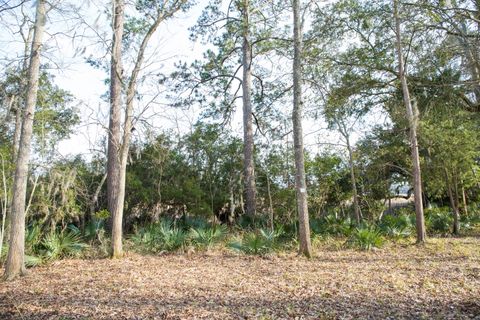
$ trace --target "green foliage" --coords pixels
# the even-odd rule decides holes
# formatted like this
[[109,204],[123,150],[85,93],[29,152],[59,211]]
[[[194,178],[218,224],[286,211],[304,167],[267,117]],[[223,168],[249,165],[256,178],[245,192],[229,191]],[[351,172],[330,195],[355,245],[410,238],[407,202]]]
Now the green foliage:
[[395,240],[402,238],[406,238],[412,235],[415,227],[410,216],[403,214],[397,215],[385,215],[379,223],[379,227],[382,233],[388,237],[392,238]]
[[94,241],[98,238],[99,234],[104,232],[104,221],[95,219],[91,219],[85,226],[84,230],[84,234],[83,234],[86,239],[90,241]]
[[460,220],[462,229],[471,230],[473,230],[480,227],[480,212],[478,211],[470,211],[468,215],[461,215],[461,219]]
[[242,238],[235,241],[229,243],[228,246],[232,249],[236,251],[242,252],[246,254],[257,255],[264,255],[269,253],[276,249],[278,244],[278,239],[282,234],[282,230],[270,231],[260,229],[259,231],[253,232],[249,232],[244,234]]
[[186,216],[182,217],[183,218],[177,221],[177,225],[182,227],[183,229],[187,231],[191,229],[206,229],[211,227],[210,223],[204,218],[203,217],[193,216],[184,217]]
[[102,209],[104,210],[97,211],[94,216],[96,220],[105,220],[109,218],[110,216],[110,212],[106,209]]
[[353,221],[349,218],[337,218],[333,215],[328,215],[318,219],[311,219],[311,227],[313,234],[320,235],[326,235],[348,237],[352,233],[353,227]]
[[430,208],[425,210],[425,221],[427,232],[434,234],[438,234],[445,235],[451,232],[453,223],[453,214],[448,206],[441,208]]
[[43,250],[41,252],[43,257],[47,260],[55,260],[61,258],[75,256],[79,255],[87,246],[82,240],[80,233],[76,230],[69,229],[71,230],[64,230],[60,232],[56,233],[56,232],[48,234],[43,238],[42,243]]
[[375,228],[376,227],[370,226],[364,226],[359,228],[355,228],[347,242],[348,245],[355,247],[362,250],[369,251],[375,248],[379,248],[383,245],[384,241],[380,231]]
[[131,240],[137,245],[142,247],[147,251],[153,252],[170,251],[175,251],[184,247],[186,243],[188,234],[182,228],[176,227],[170,219],[164,219],[158,223],[146,226],[139,229],[132,235]]
[[44,259],[40,256],[25,255],[24,258],[25,266],[28,268],[36,267],[39,266],[44,263]]
[[223,225],[215,225],[211,227],[196,228],[192,228],[190,232],[189,237],[193,244],[198,247],[204,248],[208,248],[224,239],[228,231],[227,227]]
[[25,241],[25,249],[27,253],[36,253],[39,251],[42,241],[43,234],[42,233],[41,226],[38,224],[32,224],[26,228]]

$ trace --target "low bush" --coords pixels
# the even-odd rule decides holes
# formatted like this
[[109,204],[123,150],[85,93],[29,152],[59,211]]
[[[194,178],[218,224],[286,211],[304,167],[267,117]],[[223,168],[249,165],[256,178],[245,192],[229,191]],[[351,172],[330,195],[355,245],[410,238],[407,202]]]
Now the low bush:
[[78,256],[88,245],[83,242],[80,233],[78,229],[72,228],[58,232],[49,233],[45,236],[42,241],[42,245],[41,256],[46,260],[54,260],[67,257]]
[[176,226],[174,224],[170,219],[163,219],[158,223],[149,225],[138,229],[130,238],[134,244],[147,251],[153,252],[166,251],[175,251],[184,247],[187,240],[187,233],[183,229]]
[[208,227],[193,228],[190,230],[189,237],[191,241],[195,246],[208,249],[215,244],[223,240],[227,234],[228,230],[226,226],[222,225],[215,225],[212,227]]
[[311,219],[311,225],[312,233],[315,235],[327,235],[345,237],[349,237],[353,230],[353,224],[350,218],[338,218],[333,215],[328,215],[320,219]]
[[233,250],[247,254],[260,255],[264,255],[269,253],[276,249],[278,244],[278,240],[282,235],[283,230],[268,231],[264,229],[260,229],[259,231],[253,232],[249,232],[243,235],[241,239],[232,242],[227,245]]
[[451,208],[445,207],[440,208],[429,208],[425,210],[425,221],[427,232],[432,234],[436,234],[445,235],[451,232],[453,223],[453,214],[450,209]]
[[363,226],[365,227],[355,228],[347,241],[348,245],[362,250],[369,251],[375,248],[379,248],[384,244],[384,240],[379,230],[372,226]]
[[411,236],[414,230],[414,225],[411,220],[410,216],[405,215],[387,215],[383,217],[379,224],[379,228],[382,233],[386,236],[391,238],[397,240],[401,238],[405,238]]

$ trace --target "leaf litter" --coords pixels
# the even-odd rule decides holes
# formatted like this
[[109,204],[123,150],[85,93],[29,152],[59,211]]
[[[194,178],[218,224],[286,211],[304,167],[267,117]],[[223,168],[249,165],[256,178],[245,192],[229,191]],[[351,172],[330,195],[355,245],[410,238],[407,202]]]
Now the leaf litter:
[[220,250],[206,253],[158,255],[142,255],[130,253],[123,259],[64,260],[30,270],[28,275],[12,282],[0,282],[0,319],[253,319],[480,319],[480,238],[432,239],[424,246],[394,244],[374,252],[317,248],[314,258],[308,260],[293,253],[282,253],[266,257],[255,257],[233,254]]

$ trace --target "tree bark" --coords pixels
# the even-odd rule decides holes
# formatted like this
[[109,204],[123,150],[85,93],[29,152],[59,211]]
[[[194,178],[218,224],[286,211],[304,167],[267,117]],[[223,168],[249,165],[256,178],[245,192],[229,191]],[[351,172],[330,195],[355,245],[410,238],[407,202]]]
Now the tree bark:
[[422,186],[420,160],[419,156],[417,135],[418,115],[417,108],[413,108],[407,81],[403,55],[402,48],[401,35],[400,20],[398,12],[398,7],[397,0],[393,0],[395,24],[396,28],[396,45],[399,68],[399,72],[398,76],[401,82],[404,104],[405,106],[410,129],[410,136],[411,154],[413,166],[414,188],[416,219],[416,223],[417,243],[424,243],[426,240],[426,234],[423,208],[422,193]]
[[310,232],[308,208],[307,197],[307,189],[305,176],[304,153],[303,139],[302,118],[303,105],[302,96],[302,55],[303,47],[302,34],[301,9],[300,0],[293,0],[294,23],[294,50],[293,73],[293,86],[294,90],[293,109],[292,117],[293,123],[294,148],[295,152],[296,184],[297,210],[298,210],[299,222],[300,253],[307,257],[311,257],[312,253],[310,238]]
[[359,203],[355,172],[354,162],[353,155],[353,150],[350,141],[349,133],[345,125],[342,121],[337,121],[337,125],[341,134],[344,138],[346,143],[349,159],[349,163],[351,180],[352,189],[353,193],[353,197],[354,213],[357,225],[361,223],[361,212]]
[[[122,256],[121,235],[122,216],[118,214],[119,210],[123,210],[123,208],[118,208],[119,204],[118,200],[119,194],[120,175],[121,167],[120,155],[121,133],[121,114],[122,76],[123,70],[121,57],[122,53],[122,42],[124,27],[124,0],[115,0],[114,5],[113,40],[111,56],[111,64],[110,105],[110,114],[107,159],[107,193],[108,209],[111,215],[112,229],[112,257]],[[120,246],[118,246],[118,239],[120,239]]]
[[33,121],[39,84],[40,64],[40,57],[46,20],[46,0],[37,0],[36,15],[34,30],[34,34],[30,58],[28,73],[27,96],[23,119],[20,141],[17,157],[16,168],[13,186],[13,196],[11,216],[10,244],[7,259],[4,277],[8,280],[13,279],[25,273],[24,255],[25,241],[25,206],[28,176],[28,166],[30,158],[30,153],[33,125]]
[[463,185],[463,180],[462,183],[462,195],[463,207],[463,211],[466,216],[468,216],[468,207],[466,194],[465,187]]
[[138,51],[134,67],[130,76],[127,89],[125,116],[125,121],[123,129],[123,137],[119,152],[120,164],[118,175],[118,181],[115,203],[115,210],[112,214],[113,219],[112,228],[112,257],[121,257],[123,254],[122,241],[123,227],[122,229],[125,194],[126,180],[126,169],[128,161],[128,157],[131,138],[131,134],[133,129],[133,121],[134,99],[136,94],[138,79],[144,60],[146,50],[149,42],[162,21],[168,16],[179,10],[183,1],[180,1],[177,7],[172,8],[170,12],[159,11],[155,21],[150,27],[144,37]]
[[447,187],[447,191],[449,198],[450,204],[452,211],[454,219],[453,227],[452,232],[455,236],[459,234],[459,209],[457,203],[455,200],[454,194],[451,187],[451,184],[447,169],[445,168],[444,168],[446,187]]
[[12,153],[13,157],[12,158],[14,163],[16,163],[19,148],[20,142],[21,133],[22,117],[22,109],[19,103],[17,105],[15,117],[15,128],[13,138],[13,146]]
[[453,177],[454,191],[454,198],[455,208],[454,213],[453,211],[454,217],[453,234],[455,235],[459,235],[460,233],[460,206],[459,202],[458,185],[458,181],[456,171],[456,169]]
[[243,28],[242,62],[243,68],[242,90],[243,110],[244,149],[244,165],[245,201],[245,210],[247,215],[254,216],[256,213],[256,189],[254,163],[254,149],[253,126],[252,104],[251,99],[252,73],[251,69],[252,65],[252,49],[250,41],[250,34],[249,30],[250,26],[250,7],[249,0],[243,0],[242,4]]

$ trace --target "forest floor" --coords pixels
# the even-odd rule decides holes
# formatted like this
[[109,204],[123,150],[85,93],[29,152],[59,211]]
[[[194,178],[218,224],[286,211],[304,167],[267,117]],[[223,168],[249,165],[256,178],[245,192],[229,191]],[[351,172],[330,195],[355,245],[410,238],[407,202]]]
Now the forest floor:
[[309,260],[297,256],[293,253],[272,255],[268,257],[254,257],[234,254],[220,250],[186,255],[142,255],[130,253],[122,260],[101,259],[95,260],[70,259],[31,269],[28,275],[14,282],[0,283],[0,319],[271,319],[480,319],[480,237],[455,239],[430,239],[427,245],[420,247],[410,244],[393,244],[373,252],[361,252],[345,249],[335,249],[329,244],[316,248],[315,257]]

